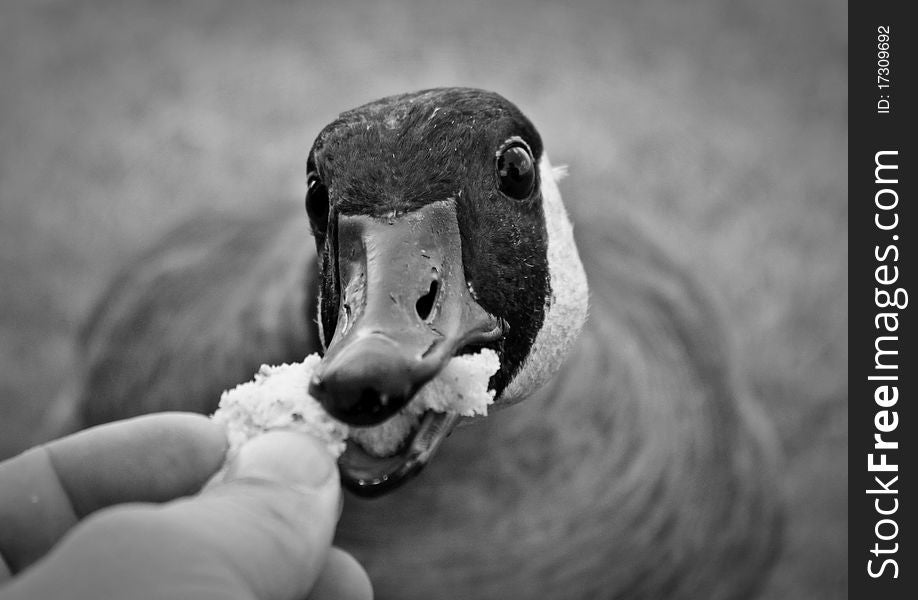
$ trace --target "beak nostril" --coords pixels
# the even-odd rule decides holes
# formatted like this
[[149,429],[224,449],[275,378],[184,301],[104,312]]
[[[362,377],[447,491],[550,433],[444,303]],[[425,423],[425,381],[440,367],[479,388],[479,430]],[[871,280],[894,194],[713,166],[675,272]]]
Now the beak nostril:
[[423,320],[427,320],[430,316],[434,306],[439,286],[438,281],[434,278],[431,282],[428,292],[419,298],[416,303],[416,310],[419,317]]

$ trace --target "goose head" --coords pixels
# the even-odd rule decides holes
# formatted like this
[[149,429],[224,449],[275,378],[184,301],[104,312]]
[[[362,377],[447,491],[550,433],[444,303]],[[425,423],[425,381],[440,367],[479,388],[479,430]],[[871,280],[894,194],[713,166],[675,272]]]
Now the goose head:
[[[492,410],[519,402],[537,390],[558,370],[586,319],[587,285],[570,224],[538,131],[516,106],[497,94],[477,89],[445,88],[387,97],[346,112],[320,132],[309,154],[306,207],[319,258],[318,328],[325,355],[309,387],[330,414],[353,427],[376,427],[406,407],[420,387],[436,376],[452,357],[488,348],[496,352],[501,365],[488,384],[496,394]],[[442,413],[427,413],[394,457],[374,458],[349,445],[340,463],[344,484],[361,494],[374,495],[391,489],[422,468],[458,420]]]

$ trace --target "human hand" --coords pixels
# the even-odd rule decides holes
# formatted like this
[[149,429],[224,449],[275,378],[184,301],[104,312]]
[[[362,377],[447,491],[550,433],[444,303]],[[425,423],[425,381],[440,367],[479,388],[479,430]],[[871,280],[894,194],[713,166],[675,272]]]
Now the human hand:
[[63,598],[79,599],[124,598],[217,598],[234,600],[323,598],[362,599],[373,597],[367,575],[353,557],[330,545],[340,512],[341,492],[334,460],[320,442],[304,434],[281,431],[258,436],[243,446],[222,481],[193,496],[223,463],[227,443],[222,428],[200,415],[160,413],[94,428],[31,450],[0,464],[0,599]]

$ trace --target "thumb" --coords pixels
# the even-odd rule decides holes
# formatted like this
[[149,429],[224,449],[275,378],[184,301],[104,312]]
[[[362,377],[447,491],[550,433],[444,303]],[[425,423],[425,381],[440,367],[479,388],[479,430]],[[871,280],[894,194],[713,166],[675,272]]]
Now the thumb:
[[251,590],[255,598],[302,598],[312,589],[327,559],[341,507],[341,490],[335,461],[322,442],[308,435],[286,431],[276,431],[254,438],[244,445],[230,463],[222,482],[210,486],[197,498],[177,502],[165,509],[169,517],[193,527],[192,535],[200,535],[244,588]]

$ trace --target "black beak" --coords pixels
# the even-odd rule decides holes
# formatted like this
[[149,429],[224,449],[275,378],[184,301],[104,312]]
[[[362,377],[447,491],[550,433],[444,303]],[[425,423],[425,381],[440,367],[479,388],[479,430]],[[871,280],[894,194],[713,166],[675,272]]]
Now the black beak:
[[[308,390],[332,416],[353,426],[371,426],[388,419],[408,403],[418,389],[435,376],[457,352],[466,346],[486,344],[504,335],[499,319],[487,313],[474,299],[466,281],[462,261],[462,250],[454,204],[443,200],[393,219],[342,215],[338,216],[338,273],[340,284],[340,301],[337,328]],[[437,432],[431,450],[452,430],[453,421],[434,428]],[[426,446],[414,453],[425,455],[421,463],[410,468],[415,473],[429,457]],[[370,477],[362,465],[358,479],[365,482],[383,475]],[[394,471],[405,470],[405,460]]]

